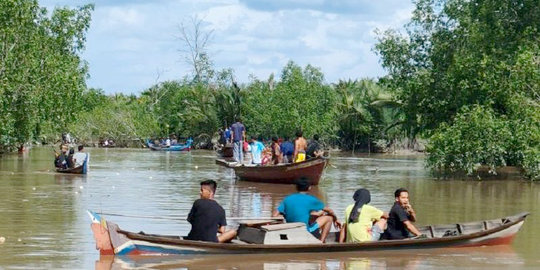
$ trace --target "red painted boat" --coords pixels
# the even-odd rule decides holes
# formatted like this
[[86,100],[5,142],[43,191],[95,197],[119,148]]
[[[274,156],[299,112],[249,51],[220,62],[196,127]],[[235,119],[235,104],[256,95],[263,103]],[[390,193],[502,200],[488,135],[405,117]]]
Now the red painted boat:
[[393,250],[447,248],[509,245],[522,226],[529,213],[524,213],[497,219],[474,222],[442,225],[432,225],[417,228],[426,236],[422,238],[411,238],[400,240],[392,240],[370,241],[358,243],[339,243],[335,242],[338,233],[331,234],[326,243],[322,243],[306,231],[304,223],[289,223],[251,227],[245,224],[241,224],[238,230],[238,238],[231,243],[218,243],[186,240],[179,236],[173,236],[138,233],[121,230],[117,224],[107,221],[98,214],[87,211],[92,220],[91,226],[96,242],[96,247],[102,255],[165,255],[226,254],[255,254],[286,253],[347,252]]
[[224,160],[216,160],[216,163],[233,169],[237,178],[243,181],[260,182],[282,184],[293,184],[299,178],[304,177],[308,179],[312,185],[318,185],[323,172],[328,162],[328,158],[322,157],[318,157],[301,162],[266,166],[252,165],[240,165],[235,162],[228,162]]

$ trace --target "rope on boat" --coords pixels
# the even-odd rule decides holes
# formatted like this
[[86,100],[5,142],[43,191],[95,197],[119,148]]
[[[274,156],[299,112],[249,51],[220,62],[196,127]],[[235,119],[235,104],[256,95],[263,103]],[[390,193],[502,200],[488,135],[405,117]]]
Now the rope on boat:
[[[131,218],[152,219],[173,220],[187,220],[187,216],[168,217],[158,216],[152,216],[132,215],[118,214],[101,212],[100,215],[110,216],[127,217]],[[281,220],[284,218],[280,217],[226,217],[227,220]]]

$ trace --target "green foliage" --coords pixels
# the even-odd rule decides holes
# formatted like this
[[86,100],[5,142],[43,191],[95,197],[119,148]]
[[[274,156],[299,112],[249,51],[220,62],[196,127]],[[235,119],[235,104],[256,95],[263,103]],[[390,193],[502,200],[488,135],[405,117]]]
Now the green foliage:
[[[491,166],[510,164],[528,167],[527,173],[534,176],[538,166],[530,155],[538,152],[537,142],[528,138],[538,138],[538,128],[524,129],[529,124],[519,122],[521,106],[532,116],[526,119],[538,121],[540,94],[540,6],[536,0],[471,0],[418,0],[411,22],[406,26],[407,36],[390,30],[380,34],[376,50],[381,55],[383,65],[390,73],[382,80],[396,95],[403,105],[404,120],[403,129],[412,137],[422,134],[428,136],[432,135],[433,142],[428,163],[432,168],[447,170],[464,169],[470,173],[476,161]],[[464,114],[478,117],[478,122],[467,130],[463,118]],[[501,137],[504,143],[499,142],[482,129],[482,120],[490,128]],[[459,138],[460,131],[471,140],[479,140],[477,145],[466,143],[465,138]],[[514,129],[523,130],[523,134],[511,134],[503,133]],[[451,132],[450,127],[459,128]]]
[[446,174],[460,172],[465,172],[469,175],[473,175],[480,165],[488,165],[491,173],[495,173],[497,167],[506,166],[520,166],[524,168],[526,175],[533,179],[538,179],[540,175],[539,167],[540,161],[539,149],[540,145],[540,128],[538,115],[534,118],[528,118],[533,116],[524,115],[519,119],[508,119],[504,116],[497,116],[493,109],[485,106],[474,106],[466,108],[455,117],[452,125],[443,124],[433,135],[427,149],[429,155],[427,159],[428,166],[438,173]]
[[98,98],[104,102],[88,111],[83,111],[78,117],[78,121],[69,126],[69,129],[76,138],[81,142],[94,142],[100,139],[113,139],[119,145],[125,145],[135,141],[142,141],[143,138],[147,138],[153,135],[158,128],[157,122],[151,114],[144,110],[144,107],[140,105],[141,100],[134,96],[117,95],[108,97],[103,100],[104,95]]
[[290,61],[283,69],[280,81],[275,83],[272,75],[267,82],[255,80],[247,87],[242,106],[243,119],[247,127],[247,132],[252,135],[262,135],[267,137],[272,135],[287,136],[293,136],[297,130],[303,130],[304,136],[309,137],[315,134],[328,138],[334,135],[337,127],[334,123],[335,115],[334,105],[336,96],[332,88],[324,84],[323,74],[317,69],[309,65],[303,69]]
[[0,145],[5,148],[19,147],[32,139],[40,138],[43,128],[47,130],[56,129],[59,135],[68,123],[75,119],[75,113],[79,107],[78,100],[85,88],[85,78],[87,74],[86,64],[80,59],[78,54],[84,49],[85,35],[90,23],[90,15],[93,5],[87,5],[77,9],[60,8],[53,11],[51,17],[47,17],[47,12],[44,8],[40,8],[37,1],[23,0],[0,1]]
[[358,142],[364,147],[370,144],[372,140],[391,140],[396,136],[388,131],[396,127],[395,120],[399,119],[399,112],[400,104],[392,99],[392,97],[388,91],[375,83],[373,80],[363,79],[364,80],[346,81],[340,81],[334,87],[337,93],[338,99],[336,103],[337,114],[337,118],[339,125],[339,129],[337,134],[340,139],[341,147],[345,149],[355,149]]

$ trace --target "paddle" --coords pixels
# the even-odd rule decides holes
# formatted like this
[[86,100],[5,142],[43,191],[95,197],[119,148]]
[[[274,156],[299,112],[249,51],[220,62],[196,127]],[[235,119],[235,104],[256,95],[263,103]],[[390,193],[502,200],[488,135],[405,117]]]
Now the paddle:
[[[172,220],[187,220],[187,216],[168,217],[152,216],[130,215],[121,214],[109,213],[101,212],[100,215],[111,216],[125,217],[134,218],[155,219]],[[227,217],[228,220],[283,220],[283,217]]]

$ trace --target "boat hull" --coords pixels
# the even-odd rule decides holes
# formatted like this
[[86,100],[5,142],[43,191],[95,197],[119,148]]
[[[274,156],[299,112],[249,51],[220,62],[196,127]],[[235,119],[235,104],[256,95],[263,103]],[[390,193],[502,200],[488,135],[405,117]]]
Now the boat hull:
[[84,164],[78,167],[65,169],[57,168],[56,167],[56,172],[60,173],[75,174],[86,174],[87,172],[87,164],[85,161]]
[[371,251],[384,250],[423,249],[469,247],[499,245],[508,245],[522,226],[528,213],[521,214],[503,219],[509,221],[499,226],[465,235],[431,238],[396,240],[386,240],[360,243],[300,244],[262,244],[232,243],[226,244],[185,240],[179,237],[173,237],[149,235],[120,230],[116,224],[102,220],[99,215],[89,212],[90,216],[97,215],[93,219],[92,228],[96,242],[96,246],[102,255],[155,255],[202,254],[247,254],[258,253],[262,254],[275,253],[306,253],[329,252]]
[[283,164],[267,166],[230,166],[234,171],[237,178],[243,181],[283,184],[294,184],[296,180],[303,177],[309,180],[312,185],[318,185],[321,177],[329,159],[321,157],[297,163]]

